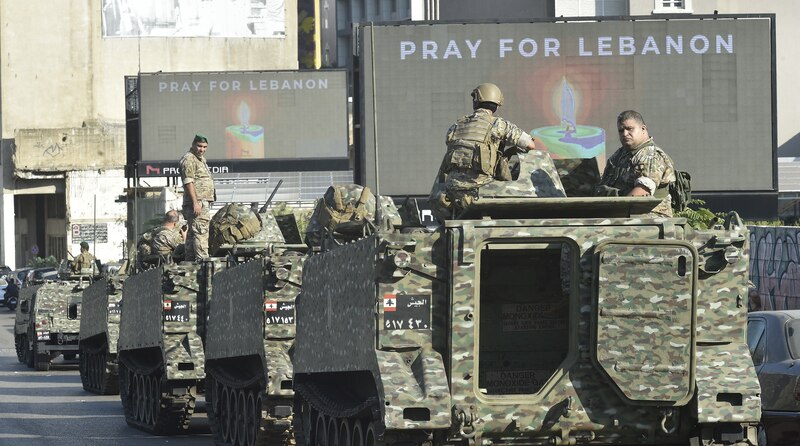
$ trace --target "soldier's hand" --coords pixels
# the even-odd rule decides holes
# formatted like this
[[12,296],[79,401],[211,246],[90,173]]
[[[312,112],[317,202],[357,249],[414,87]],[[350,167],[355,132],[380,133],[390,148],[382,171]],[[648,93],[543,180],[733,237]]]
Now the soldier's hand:
[[200,202],[198,201],[193,204],[193,208],[194,216],[199,216],[202,210],[202,206]]

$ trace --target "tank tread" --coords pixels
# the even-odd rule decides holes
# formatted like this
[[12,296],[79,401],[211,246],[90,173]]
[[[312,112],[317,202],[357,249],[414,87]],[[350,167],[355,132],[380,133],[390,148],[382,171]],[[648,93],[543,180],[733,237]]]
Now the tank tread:
[[298,446],[312,446],[316,444],[323,444],[332,437],[337,438],[340,442],[347,438],[351,440],[346,444],[355,444],[381,446],[416,445],[431,444],[432,434],[426,431],[389,431],[384,428],[377,397],[370,397],[360,402],[350,401],[344,405],[336,402],[349,400],[342,394],[332,387],[323,388],[319,386],[295,383],[296,394],[294,411],[296,424],[294,428]]
[[79,356],[80,360],[79,367],[81,379],[84,390],[93,393],[103,395],[111,395],[119,393],[119,379],[117,371],[117,362],[116,355],[109,354],[107,343],[93,349],[81,344]]
[[23,348],[23,337],[19,335],[15,335],[15,347],[17,358],[19,363],[24,363],[27,361],[26,360]]
[[[262,378],[245,381],[237,380],[209,371],[207,382],[208,386],[206,396],[208,417],[215,444],[219,445],[250,444],[261,446],[285,446],[294,445],[293,420],[291,412],[286,416],[275,416],[277,406],[291,406],[291,399],[269,396],[265,390],[266,386]],[[236,410],[230,411],[231,404],[236,405]]]
[[299,393],[305,401],[306,401],[318,412],[338,418],[367,418],[374,419],[379,413],[378,399],[375,397],[370,397],[363,401],[355,400],[350,396],[342,394],[335,389],[331,388],[323,388],[313,383],[301,383],[295,382],[295,393]]
[[127,424],[154,435],[173,435],[178,434],[188,429],[195,406],[195,399],[193,387],[187,387],[188,393],[178,395],[171,393],[171,388],[165,388],[163,371],[163,367],[150,368],[146,370],[131,370],[126,363],[120,362],[119,367],[119,389]]

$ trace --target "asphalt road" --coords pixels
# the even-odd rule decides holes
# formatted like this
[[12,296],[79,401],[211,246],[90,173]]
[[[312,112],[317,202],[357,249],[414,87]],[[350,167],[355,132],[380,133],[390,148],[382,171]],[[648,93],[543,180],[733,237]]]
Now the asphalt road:
[[176,437],[156,437],[126,425],[119,395],[101,396],[84,391],[80,380],[77,361],[63,361],[62,357],[57,358],[49,372],[36,372],[17,361],[14,345],[14,313],[0,306],[0,445],[27,446],[57,445],[61,446],[78,445],[152,445],[159,444],[182,445],[213,445],[202,401],[198,401],[198,407],[187,434]]

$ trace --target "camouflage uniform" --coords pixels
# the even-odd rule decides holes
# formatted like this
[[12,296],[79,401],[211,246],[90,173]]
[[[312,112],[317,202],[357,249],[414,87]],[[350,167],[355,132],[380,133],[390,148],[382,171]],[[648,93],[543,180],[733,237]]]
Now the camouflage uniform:
[[189,150],[180,161],[180,174],[184,185],[194,183],[196,198],[201,205],[201,211],[198,217],[194,215],[193,205],[190,197],[185,192],[183,203],[183,213],[188,225],[188,231],[186,241],[186,251],[188,260],[198,259],[208,257],[208,247],[209,225],[211,217],[210,212],[211,205],[215,199],[215,190],[212,176],[205,157],[196,155]]
[[73,271],[79,272],[83,269],[88,268],[92,268],[95,260],[94,256],[88,252],[82,252],[77,256],[75,257],[73,265]]
[[[498,168],[503,154],[502,149],[506,144],[513,145],[524,150],[532,140],[531,136],[512,123],[503,118],[494,116],[489,110],[478,108],[471,114],[458,119],[449,129],[446,136],[447,152],[441,165],[430,198],[431,207],[435,216],[440,219],[450,218],[453,213],[458,214],[478,196],[478,189],[494,180],[511,180],[509,172],[502,173]],[[479,150],[481,145],[487,145],[489,154]]]
[[652,137],[633,149],[621,147],[609,158],[600,182],[600,187],[606,186],[617,189],[620,196],[628,195],[635,186],[643,186],[650,190],[655,185],[654,197],[663,197],[661,203],[651,212],[656,216],[672,217],[671,198],[669,192],[669,184],[674,182],[676,178],[672,160],[665,152],[655,145]]
[[178,246],[184,242],[182,236],[178,227],[170,228],[162,225],[153,232],[152,243],[154,254],[167,255],[172,254]]

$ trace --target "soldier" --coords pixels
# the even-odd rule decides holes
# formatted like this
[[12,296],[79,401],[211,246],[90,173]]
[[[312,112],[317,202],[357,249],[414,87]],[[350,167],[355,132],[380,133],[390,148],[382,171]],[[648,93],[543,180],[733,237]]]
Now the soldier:
[[[535,149],[533,138],[514,124],[500,117],[494,115],[503,102],[503,95],[498,87],[491,83],[484,83],[477,86],[471,93],[474,112],[457,120],[449,129],[446,137],[447,151],[441,165],[429,200],[435,216],[442,220],[459,213],[478,196],[478,188],[495,180],[507,181],[512,179],[507,159],[515,153],[516,148],[524,152]],[[505,144],[513,145],[515,149],[503,152]]]
[[73,272],[77,274],[78,273],[85,269],[89,269],[93,268],[95,261],[94,257],[89,251],[89,247],[88,243],[84,241],[80,243],[80,254],[76,256],[72,265]]
[[621,146],[608,160],[601,180],[595,191],[595,195],[606,196],[653,196],[663,198],[657,207],[651,213],[656,216],[672,217],[671,197],[669,191],[669,186],[676,178],[672,160],[662,149],[656,146],[640,113],[632,110],[621,112],[617,119],[617,125]]
[[178,212],[174,210],[170,210],[165,215],[161,226],[156,229],[153,233],[152,242],[154,253],[166,257],[174,254],[177,248],[186,241],[188,228],[187,226],[181,227],[177,227],[180,220]]
[[204,136],[198,133],[194,138],[191,148],[183,157],[180,162],[180,173],[184,188],[183,213],[188,225],[188,231],[186,239],[186,260],[198,260],[208,257],[208,241],[211,205],[215,199],[215,190],[212,176],[204,155],[208,147],[208,139]]

